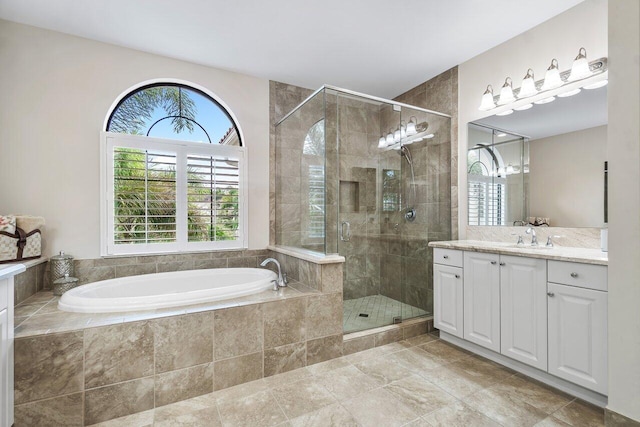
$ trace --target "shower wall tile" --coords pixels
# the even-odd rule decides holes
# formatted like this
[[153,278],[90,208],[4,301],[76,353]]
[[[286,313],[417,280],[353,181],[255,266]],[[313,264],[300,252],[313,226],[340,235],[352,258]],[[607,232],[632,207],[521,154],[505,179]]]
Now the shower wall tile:
[[342,294],[338,293],[309,296],[306,311],[307,329],[307,339],[317,338],[342,333],[342,321],[343,317]]

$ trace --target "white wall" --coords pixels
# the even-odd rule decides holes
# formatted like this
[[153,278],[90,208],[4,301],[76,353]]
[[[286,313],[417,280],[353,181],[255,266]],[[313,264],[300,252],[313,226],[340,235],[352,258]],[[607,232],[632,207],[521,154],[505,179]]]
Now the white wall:
[[608,90],[608,113],[609,119],[607,152],[609,163],[609,261],[608,279],[609,287],[609,318],[608,328],[609,350],[609,409],[640,422],[640,122],[640,2],[633,0],[610,0],[609,8],[610,82]]
[[[516,37],[467,61],[459,66],[459,153],[465,153],[467,149],[467,123],[493,114],[478,110],[481,98],[488,84],[492,85],[496,95],[507,76],[512,77],[514,88],[519,86],[528,68],[533,68],[536,79],[542,78],[553,57],[557,59],[562,70],[569,69],[580,47],[584,47],[590,60],[608,56],[607,33],[607,0],[585,0],[584,2]],[[459,222],[460,238],[465,238],[467,218],[466,183],[466,156],[459,155]]]
[[205,87],[223,100],[237,118],[248,150],[249,182],[249,248],[264,248],[268,244],[269,120],[268,80],[261,79],[172,59],[0,20],[0,195],[0,212],[39,215],[47,219],[45,256],[63,249],[77,258],[99,257],[99,152],[100,134],[108,111],[115,99],[125,90],[144,81],[160,78],[181,79]]
[[603,170],[607,147],[607,125],[530,141],[529,148],[530,155],[529,198],[530,216],[550,217],[551,226],[572,227],[602,227],[604,220],[604,174]]

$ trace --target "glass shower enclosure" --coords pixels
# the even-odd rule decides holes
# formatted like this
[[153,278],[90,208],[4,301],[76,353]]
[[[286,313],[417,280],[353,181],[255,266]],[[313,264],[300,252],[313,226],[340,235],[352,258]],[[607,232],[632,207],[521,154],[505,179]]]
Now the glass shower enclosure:
[[276,177],[275,224],[276,244],[307,249],[328,254],[338,253],[347,259],[343,268],[344,332],[348,333],[400,322],[413,317],[431,315],[433,306],[432,257],[428,241],[451,239],[451,119],[447,115],[331,86],[323,86],[276,124]]

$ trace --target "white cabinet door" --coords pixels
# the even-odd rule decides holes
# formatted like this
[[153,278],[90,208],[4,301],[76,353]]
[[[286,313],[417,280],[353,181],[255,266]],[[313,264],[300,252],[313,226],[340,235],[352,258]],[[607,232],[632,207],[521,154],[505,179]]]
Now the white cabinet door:
[[463,338],[463,287],[462,268],[434,264],[434,326],[443,331],[458,337]]
[[600,393],[607,395],[607,296],[606,292],[548,283],[548,303],[549,373]]
[[501,315],[501,354],[542,370],[547,370],[547,267],[546,260],[532,258],[509,256],[502,255],[500,259]]
[[14,390],[9,390],[9,351],[8,328],[8,309],[0,310],[0,427],[9,427],[11,424],[9,420],[10,398],[10,394],[8,394]]
[[464,319],[463,326],[465,339],[500,353],[500,279],[499,254],[464,252]]

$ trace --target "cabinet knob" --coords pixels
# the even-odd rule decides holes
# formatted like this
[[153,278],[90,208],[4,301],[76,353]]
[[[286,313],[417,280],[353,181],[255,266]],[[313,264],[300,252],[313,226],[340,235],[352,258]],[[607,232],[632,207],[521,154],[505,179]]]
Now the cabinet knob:
[[506,264],[507,263],[501,262],[500,261],[500,266],[505,266]]
[[448,259],[450,257],[448,255],[444,255],[443,257],[444,259]]
[[458,279],[460,278],[460,275],[456,274],[455,273],[455,278]]
[[492,266],[493,265],[496,265],[498,263],[495,261],[491,261]]
[[577,278],[578,277],[578,273],[573,272],[569,275],[573,278]]
[[553,297],[556,295],[552,292],[547,292],[547,294],[549,297]]

